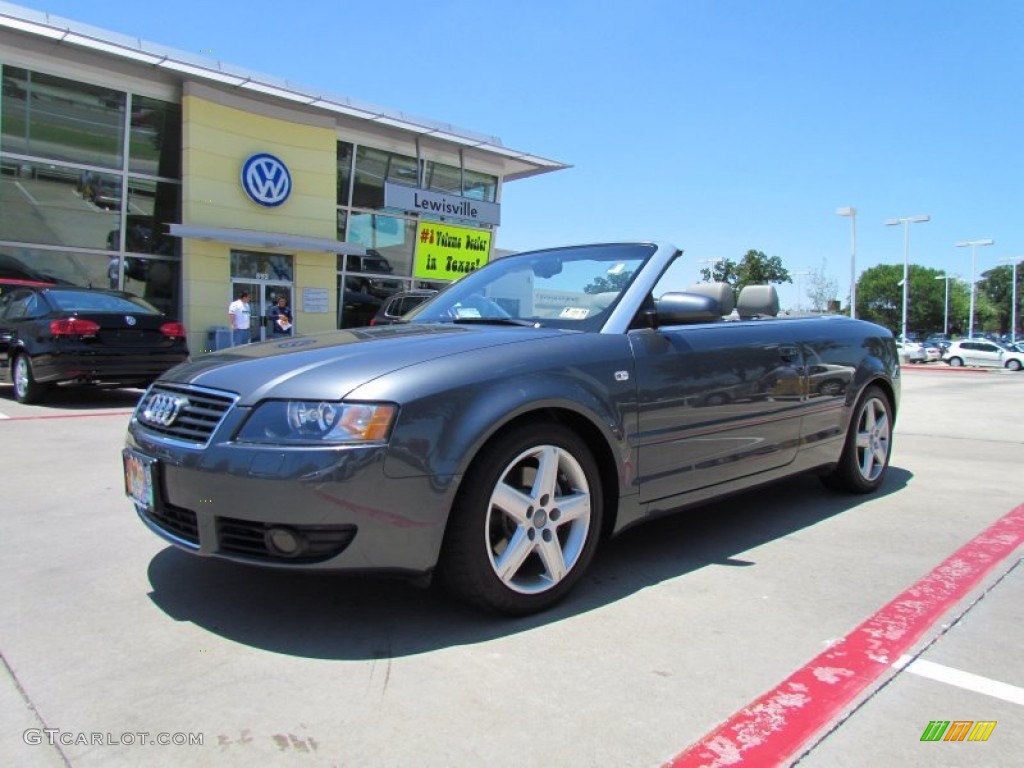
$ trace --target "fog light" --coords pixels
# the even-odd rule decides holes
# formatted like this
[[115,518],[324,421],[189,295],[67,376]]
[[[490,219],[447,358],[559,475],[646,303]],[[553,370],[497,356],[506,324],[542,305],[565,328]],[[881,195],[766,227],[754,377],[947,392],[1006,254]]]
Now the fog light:
[[282,527],[275,527],[267,530],[264,535],[265,544],[272,553],[284,557],[296,557],[302,555],[307,548],[308,542],[301,534],[290,529]]

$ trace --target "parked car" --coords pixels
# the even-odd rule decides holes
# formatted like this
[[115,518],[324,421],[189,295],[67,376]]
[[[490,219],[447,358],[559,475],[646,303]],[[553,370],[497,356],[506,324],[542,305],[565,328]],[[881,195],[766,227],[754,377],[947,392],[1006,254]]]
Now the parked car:
[[0,277],[0,297],[12,290],[21,287],[50,287],[53,283],[34,280],[12,279],[4,278]]
[[976,338],[953,342],[943,355],[943,359],[952,367],[966,366],[1003,367],[1011,370],[1018,371],[1024,368],[1024,353],[1011,351],[992,341]]
[[430,298],[437,295],[438,291],[430,289],[415,289],[396,293],[386,299],[375,316],[370,322],[370,326],[393,324],[397,322],[406,314]]
[[922,363],[926,361],[927,357],[923,346],[915,342],[907,342],[895,341],[896,348],[901,359],[905,359],[909,363]]
[[[880,326],[842,316],[776,318],[780,302],[773,286],[747,286],[738,297],[734,321],[732,290],[704,294],[673,290],[669,268],[682,252],[667,243],[620,243],[571,247],[509,255],[468,274],[391,327],[311,333],[282,344],[255,345],[217,352],[169,371],[150,387],[131,416],[123,457],[127,493],[145,526],[184,552],[276,568],[377,571],[435,578],[453,594],[476,606],[513,615],[548,609],[581,581],[601,539],[658,515],[804,472],[817,472],[830,487],[857,494],[875,492],[885,480],[900,392],[899,363],[891,333]],[[754,383],[754,396],[710,406],[703,394],[739,379]]]
[[926,346],[928,345],[936,347],[940,350],[940,354],[948,347],[952,340],[948,334],[944,333],[932,333],[927,336],[924,342]]
[[166,371],[189,358],[184,325],[162,314],[149,303],[134,295],[116,291],[46,284],[17,286],[0,296],[0,383],[12,383],[18,402],[29,403],[41,400],[53,384],[71,382],[121,386],[147,385]]

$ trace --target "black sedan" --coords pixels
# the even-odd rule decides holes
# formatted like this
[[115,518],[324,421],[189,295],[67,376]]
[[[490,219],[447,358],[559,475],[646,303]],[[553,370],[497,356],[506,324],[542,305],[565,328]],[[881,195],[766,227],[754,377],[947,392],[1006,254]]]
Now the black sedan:
[[773,286],[747,286],[735,301],[730,285],[678,286],[672,265],[682,253],[668,244],[622,243],[563,248],[511,255],[472,271],[406,315],[402,324],[327,332],[219,351],[169,371],[144,394],[130,422],[123,457],[127,492],[144,524],[167,541],[194,554],[278,568],[393,572],[418,577],[435,575],[451,592],[475,605],[512,614],[543,610],[563,597],[582,577],[602,538],[658,515],[803,472],[817,472],[830,487],[856,493],[874,492],[885,480],[899,395],[899,362],[891,332],[844,316],[776,318],[779,300]]
[[16,400],[25,403],[40,401],[52,385],[63,381],[118,386],[146,386],[167,370],[189,358],[184,326],[140,298],[129,293],[62,285],[23,284],[9,287],[0,298],[0,382],[13,383]]

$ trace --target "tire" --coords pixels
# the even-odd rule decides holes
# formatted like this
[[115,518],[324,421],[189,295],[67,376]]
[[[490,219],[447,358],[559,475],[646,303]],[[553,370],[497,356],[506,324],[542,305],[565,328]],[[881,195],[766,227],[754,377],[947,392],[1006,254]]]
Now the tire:
[[37,382],[34,377],[30,360],[28,355],[20,352],[15,358],[12,368],[12,379],[14,386],[14,393],[17,401],[24,404],[32,404],[42,400],[50,385]]
[[836,491],[860,494],[871,493],[881,486],[887,473],[891,453],[893,421],[891,401],[878,386],[869,386],[858,400],[839,462],[831,473],[821,478],[826,485]]
[[952,357],[948,360],[948,364],[952,367],[959,367],[963,366],[963,360],[958,357]]
[[1011,359],[1006,362],[1005,367],[1012,371],[1020,371],[1022,367],[1021,362],[1015,359]]
[[467,472],[452,511],[438,567],[439,580],[449,593],[474,606],[511,615],[525,615],[545,610],[564,598],[583,574],[595,553],[602,526],[603,502],[598,466],[582,438],[559,424],[533,422],[515,427],[485,446]]

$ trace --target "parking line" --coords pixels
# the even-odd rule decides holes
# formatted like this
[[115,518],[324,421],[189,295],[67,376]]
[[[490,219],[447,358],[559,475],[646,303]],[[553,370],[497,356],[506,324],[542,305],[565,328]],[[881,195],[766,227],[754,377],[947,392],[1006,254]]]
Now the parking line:
[[28,199],[32,204],[38,207],[39,203],[27,189],[22,185],[20,181],[16,181],[15,185]]
[[943,615],[981,582],[983,578],[1024,544],[1024,504],[1019,505],[965,545],[828,650],[819,655],[772,690],[731,716],[728,720],[666,764],[666,768],[716,768],[742,765],[759,766],[784,764],[824,728],[832,723],[862,692],[888,671],[892,662],[905,654]]
[[893,666],[922,677],[1003,700],[1015,704],[1024,705],[1024,688],[1013,685],[918,658],[916,660],[910,656],[902,656]]

